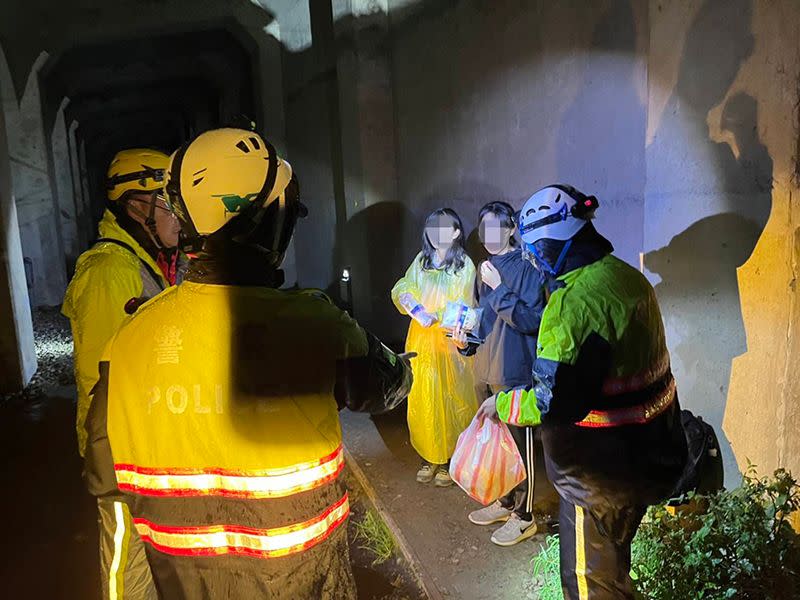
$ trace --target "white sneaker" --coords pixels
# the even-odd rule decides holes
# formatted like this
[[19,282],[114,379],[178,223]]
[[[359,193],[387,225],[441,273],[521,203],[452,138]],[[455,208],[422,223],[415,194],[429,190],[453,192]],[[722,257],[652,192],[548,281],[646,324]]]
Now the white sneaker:
[[503,507],[499,501],[495,501],[492,505],[473,511],[468,515],[468,519],[474,524],[479,525],[487,525],[499,522],[503,522],[508,520],[513,510]]
[[425,463],[418,471],[416,475],[416,481],[420,483],[428,483],[433,480],[435,473],[435,466],[427,463]]
[[434,485],[438,487],[449,487],[454,483],[450,475],[446,466],[440,465],[436,470],[434,481]]
[[521,520],[518,515],[514,513],[509,518],[505,524],[493,533],[490,540],[497,545],[502,546],[512,546],[536,534],[538,529],[534,520],[528,521]]

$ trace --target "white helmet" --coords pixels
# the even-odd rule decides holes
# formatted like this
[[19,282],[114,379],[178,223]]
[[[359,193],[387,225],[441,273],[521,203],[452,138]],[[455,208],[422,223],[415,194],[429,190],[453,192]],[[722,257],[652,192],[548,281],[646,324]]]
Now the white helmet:
[[523,242],[529,246],[542,239],[565,241],[573,238],[588,221],[594,217],[594,213],[599,205],[595,196],[587,196],[571,186],[556,184],[545,187],[533,194],[524,205],[519,214],[519,229]]

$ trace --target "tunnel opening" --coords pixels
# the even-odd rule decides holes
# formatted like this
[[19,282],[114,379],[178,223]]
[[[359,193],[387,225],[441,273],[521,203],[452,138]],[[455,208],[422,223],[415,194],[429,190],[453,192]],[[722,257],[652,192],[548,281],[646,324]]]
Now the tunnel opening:
[[[229,122],[239,115],[253,115],[255,94],[252,82],[253,63],[252,50],[247,48],[229,30],[218,28],[198,31],[121,39],[106,43],[71,48],[49,63],[40,73],[43,101],[44,126],[52,138],[69,136],[68,144],[62,144],[60,152],[51,154],[53,163],[75,165],[80,186],[53,186],[54,190],[72,198],[72,203],[59,197],[61,236],[66,243],[64,259],[68,278],[72,274],[76,258],[96,237],[95,227],[106,204],[106,172],[112,157],[120,150],[127,148],[152,148],[168,154],[200,131]],[[62,119],[66,131],[55,127]],[[72,187],[73,194],[66,193]]]

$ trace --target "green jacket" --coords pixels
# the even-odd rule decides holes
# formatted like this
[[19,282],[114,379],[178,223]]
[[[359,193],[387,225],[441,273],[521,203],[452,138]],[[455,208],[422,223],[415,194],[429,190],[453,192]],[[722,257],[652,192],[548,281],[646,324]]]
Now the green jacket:
[[498,395],[497,408],[502,421],[520,425],[542,425],[548,474],[561,495],[576,504],[590,506],[603,503],[620,506],[651,504],[669,494],[685,463],[685,441],[679,419],[679,407],[670,366],[663,325],[654,291],[642,273],[609,254],[598,260],[572,270],[558,278],[558,288],[552,294],[543,313],[531,388]]

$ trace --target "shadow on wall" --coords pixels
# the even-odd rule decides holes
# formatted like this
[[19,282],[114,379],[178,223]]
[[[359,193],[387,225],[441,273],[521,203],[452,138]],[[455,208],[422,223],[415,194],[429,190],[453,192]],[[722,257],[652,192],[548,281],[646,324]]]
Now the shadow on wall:
[[[795,114],[795,151],[793,159],[793,169],[792,180],[796,187],[800,187],[800,101],[795,108],[796,113]],[[798,76],[797,83],[797,90],[796,94],[799,99],[800,97],[800,76]]]
[[[342,238],[335,241],[333,256],[333,272],[340,276],[342,268],[350,268],[353,314],[360,324],[389,345],[402,347],[402,335],[407,319],[396,310],[390,298],[390,291],[404,271],[402,251],[404,229],[411,216],[410,211],[400,202],[380,202],[364,208],[347,221],[342,232]],[[330,294],[342,301],[337,278],[327,290]]]
[[[758,137],[757,100],[743,93],[732,96],[724,106],[720,128],[733,136],[737,152],[728,144],[711,140],[707,123],[708,115],[726,96],[743,62],[750,56],[753,46],[750,0],[709,0],[703,5],[687,35],[677,86],[666,108],[663,121],[648,152],[651,156],[648,175],[649,194],[654,200],[655,227],[687,227],[665,246],[645,255],[646,268],[662,277],[655,289],[661,303],[683,406],[707,416],[723,440],[722,422],[727,399],[732,360],[747,350],[736,269],[748,260],[763,230],[771,210],[772,158]],[[730,446],[725,440],[723,447],[727,485],[734,485],[739,472]]]
[[463,181],[441,187],[415,205],[413,214],[405,204],[398,202],[383,202],[372,205],[355,214],[346,224],[343,231],[343,241],[336,240],[332,257],[332,268],[337,277],[326,290],[339,299],[338,277],[343,267],[349,267],[352,279],[354,317],[365,327],[384,341],[399,349],[403,347],[408,326],[408,318],[398,313],[390,298],[390,291],[396,282],[404,273],[421,249],[421,239],[424,222],[428,214],[439,207],[452,207],[462,219],[467,237],[467,252],[476,265],[487,256],[478,236],[477,225],[479,209],[486,203],[499,200],[508,201],[499,189],[484,183],[472,181]]
[[[620,257],[632,264],[638,264],[638,253],[642,247],[642,232],[644,217],[646,109],[640,99],[636,80],[643,78],[637,72],[637,35],[635,18],[629,0],[613,0],[594,28],[588,51],[580,55],[585,64],[579,77],[580,87],[572,103],[564,113],[558,137],[557,161],[558,179],[599,198],[603,209],[599,211],[600,227],[614,243]],[[610,220],[609,226],[603,227],[603,218]]]

